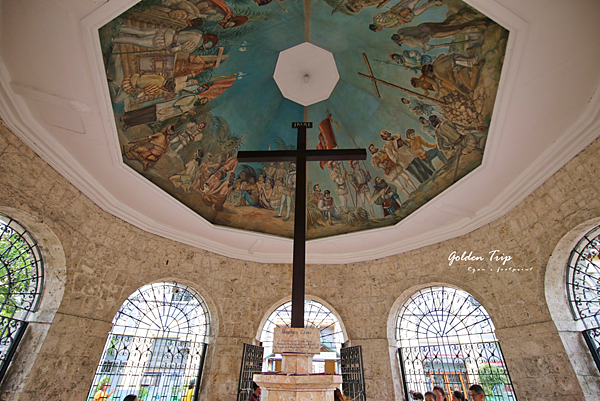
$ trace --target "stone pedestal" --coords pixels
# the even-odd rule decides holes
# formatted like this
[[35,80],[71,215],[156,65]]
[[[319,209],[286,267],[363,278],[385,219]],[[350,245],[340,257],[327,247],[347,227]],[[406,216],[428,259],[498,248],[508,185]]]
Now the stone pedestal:
[[333,391],[341,385],[342,379],[341,375],[311,374],[313,355],[320,353],[320,333],[318,329],[294,328],[276,328],[274,335],[274,352],[283,354],[282,372],[270,374],[255,374],[253,379],[262,389],[261,401],[333,401]]

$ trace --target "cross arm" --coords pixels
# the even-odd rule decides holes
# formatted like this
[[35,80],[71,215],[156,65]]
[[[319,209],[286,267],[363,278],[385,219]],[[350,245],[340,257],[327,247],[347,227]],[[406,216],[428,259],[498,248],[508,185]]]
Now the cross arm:
[[237,154],[237,160],[240,162],[295,162],[299,151],[294,150],[276,151],[268,151],[239,151]]
[[307,161],[322,161],[345,160],[367,160],[366,149],[334,149],[332,150],[307,150],[303,152],[296,150],[274,151],[239,151],[237,154],[237,160],[240,162],[295,162],[298,155],[304,152]]
[[365,149],[335,149],[331,150],[306,150],[306,161],[328,161],[361,160],[366,160],[367,156]]

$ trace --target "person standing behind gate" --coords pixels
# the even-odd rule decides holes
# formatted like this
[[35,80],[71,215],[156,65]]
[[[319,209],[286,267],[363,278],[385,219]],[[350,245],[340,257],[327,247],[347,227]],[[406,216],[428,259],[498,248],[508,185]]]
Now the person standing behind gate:
[[342,392],[341,392],[339,388],[336,388],[334,391],[334,401],[346,401],[346,399]]
[[114,389],[109,393],[107,393],[108,387],[109,389],[110,384],[108,380],[107,380],[102,383],[100,388],[96,393],[94,396],[93,401],[105,401],[115,392],[116,388]]
[[249,401],[259,401],[260,399],[261,389],[254,381],[252,384],[253,389],[253,393],[250,396],[248,400]]
[[433,388],[433,392],[436,396],[436,401],[447,401],[446,395],[444,390],[443,387],[439,386],[434,386]]
[[485,401],[486,398],[485,393],[483,389],[480,385],[475,384],[469,387],[469,389],[470,395],[473,401]]
[[195,385],[195,381],[193,380],[189,383],[188,388],[182,400],[183,401],[192,401],[193,397],[193,394]]

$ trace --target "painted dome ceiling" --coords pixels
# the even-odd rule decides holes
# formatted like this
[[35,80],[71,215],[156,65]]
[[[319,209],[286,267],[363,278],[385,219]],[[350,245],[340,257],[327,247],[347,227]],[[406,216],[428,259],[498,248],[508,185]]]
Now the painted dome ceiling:
[[[307,199],[308,239],[395,225],[482,164],[509,32],[460,0],[318,0],[302,2],[295,0],[143,0],[100,28],[99,33],[118,141],[125,164],[213,224],[287,237],[293,236],[293,223],[295,168],[289,163],[241,163],[236,160],[237,150],[282,150],[295,148],[296,134],[290,123],[297,121],[313,121],[314,129],[308,130],[307,148],[369,148],[367,160],[359,162],[313,162],[308,165]],[[272,75],[280,52],[307,41],[333,54],[340,78],[329,98],[306,108],[283,97]]]

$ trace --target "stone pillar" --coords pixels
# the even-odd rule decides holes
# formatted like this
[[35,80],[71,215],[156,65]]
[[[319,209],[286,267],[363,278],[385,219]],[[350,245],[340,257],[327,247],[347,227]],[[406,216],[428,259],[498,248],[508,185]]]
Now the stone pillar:
[[254,375],[253,380],[262,388],[262,401],[334,401],[333,392],[342,382],[341,375],[321,374],[312,374],[312,360],[314,355],[320,353],[320,329],[294,328],[276,328],[274,335],[274,352],[283,354],[282,372],[277,372]]

